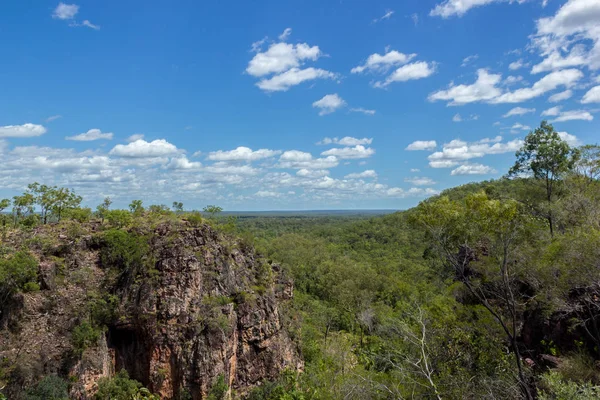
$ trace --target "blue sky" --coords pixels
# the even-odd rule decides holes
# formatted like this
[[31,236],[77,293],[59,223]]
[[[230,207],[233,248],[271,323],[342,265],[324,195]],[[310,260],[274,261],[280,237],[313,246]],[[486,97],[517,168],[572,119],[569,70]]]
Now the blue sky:
[[600,109],[600,2],[596,0],[494,0],[322,1],[284,2],[278,1],[230,2],[84,1],[72,2],[7,0],[0,5],[0,158],[0,197],[13,197],[33,181],[71,187],[92,207],[107,195],[120,207],[138,198],[149,204],[182,201],[188,209],[216,203],[228,210],[406,208],[443,189],[471,181],[498,178],[509,168],[525,134],[547,118],[571,145],[598,142],[597,114]]

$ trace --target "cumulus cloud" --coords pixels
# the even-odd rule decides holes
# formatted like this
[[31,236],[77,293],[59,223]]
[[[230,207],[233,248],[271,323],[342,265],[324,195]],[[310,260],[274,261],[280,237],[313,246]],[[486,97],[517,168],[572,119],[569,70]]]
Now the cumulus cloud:
[[320,108],[319,115],[323,116],[334,112],[341,108],[346,107],[346,102],[337,94],[329,94],[320,99],[312,103],[313,108]]
[[455,169],[451,171],[451,176],[462,175],[481,175],[494,174],[498,172],[492,167],[480,164],[464,164]]
[[254,151],[247,147],[240,146],[233,150],[227,151],[218,151],[209,153],[207,159],[215,161],[239,161],[250,162],[273,157],[281,153],[281,151],[275,150],[265,149],[261,149]]
[[502,117],[507,118],[511,116],[519,116],[524,115],[529,113],[533,113],[537,110],[535,108],[531,108],[515,107],[510,110],[505,114]]
[[87,132],[72,136],[65,137],[66,140],[81,141],[109,140],[112,140],[113,136],[113,133],[104,133],[99,129],[91,129],[87,131]]
[[600,103],[600,86],[596,86],[592,88],[587,92],[586,92],[581,101],[581,103],[585,104],[592,103]]
[[369,56],[364,64],[356,67],[352,68],[351,73],[361,73],[366,71],[375,72],[386,72],[392,67],[402,65],[407,63],[417,56],[417,54],[405,54],[394,50],[392,50],[383,55],[376,53]]
[[468,143],[459,139],[455,139],[450,142],[443,145],[442,151],[435,152],[428,156],[429,164],[432,168],[449,168],[460,164],[465,161],[475,158],[480,158],[487,155],[504,153],[517,151],[522,145],[523,141],[519,139],[513,140],[505,143],[499,142],[493,139],[485,139],[472,143]]
[[415,141],[407,146],[405,150],[414,151],[427,150],[425,151],[435,150],[437,146],[437,144],[435,140],[430,140],[432,141]]
[[435,73],[436,69],[435,63],[422,61],[405,65],[397,69],[383,81],[374,82],[374,87],[383,88],[395,82],[405,82],[411,80],[416,80],[426,78]]
[[557,93],[553,95],[548,98],[549,101],[554,103],[562,101],[571,98],[573,94],[572,90],[569,89],[562,92]]
[[329,170],[309,170],[311,169],[302,168],[296,172],[296,175],[301,177],[308,178],[318,178],[329,175]]
[[285,29],[278,37],[280,41],[284,41],[290,36],[292,32],[292,28],[289,28],[289,27]]
[[448,89],[435,92],[429,95],[429,101],[449,101],[448,105],[462,105],[475,102],[484,101],[488,101],[500,96],[502,92],[500,88],[496,87],[501,81],[501,74],[491,74],[485,69],[479,69],[477,72],[477,78],[476,82],[470,85],[461,84],[459,85],[450,84]]
[[576,136],[563,131],[564,132],[558,132],[558,134],[562,140],[566,141],[570,146],[577,146],[581,145],[581,142]]
[[67,4],[60,2],[53,12],[52,17],[56,19],[65,20],[69,20],[75,17],[79,10],[79,6],[75,4]]
[[555,116],[560,114],[561,106],[555,106],[543,111],[541,114],[543,116]]
[[459,122],[473,120],[477,120],[479,119],[479,115],[473,114],[469,116],[464,118],[459,114],[458,113],[454,115],[452,119],[453,122]]
[[568,111],[562,111],[558,114],[556,118],[550,122],[561,122],[574,120],[578,120],[591,121],[594,119],[593,115],[589,112],[585,110],[572,110]]
[[118,144],[108,154],[123,157],[138,158],[161,157],[169,156],[181,153],[182,151],[172,144],[163,139],[155,140],[149,143],[141,138],[126,145]]
[[36,137],[40,136],[47,132],[46,128],[44,126],[30,123],[26,123],[22,125],[14,125],[0,126],[0,138],[15,138]]
[[377,175],[376,171],[372,170],[365,170],[365,171],[358,173],[352,173],[345,176],[346,179],[358,179],[373,178],[377,178],[378,175]]
[[439,100],[448,101],[450,106],[462,105],[477,102],[487,102],[492,104],[509,103],[518,103],[533,99],[562,86],[566,87],[570,87],[574,85],[583,77],[583,73],[576,69],[567,69],[550,73],[539,80],[530,87],[522,88],[512,91],[505,92],[497,86],[501,81],[501,74],[491,74],[485,69],[479,69],[477,72],[478,77],[475,83],[468,85],[463,84],[459,85],[451,84],[448,89],[435,92],[429,95],[429,101],[437,101]]
[[266,52],[260,52],[255,55],[249,63],[246,72],[251,75],[256,77],[260,77],[274,73],[279,73],[301,66],[307,60],[316,61],[322,54],[318,46],[310,46],[304,43],[294,45],[289,43],[280,42],[271,45]]
[[325,138],[321,141],[316,144],[321,145],[338,144],[344,146],[369,145],[373,142],[373,138],[356,138],[347,136],[340,139],[336,137],[332,138]]
[[144,138],[144,134],[134,134],[130,136],[126,139],[127,141],[128,142],[133,142]]
[[180,157],[172,158],[168,164],[166,168],[176,170],[196,170],[201,168],[202,164],[199,162],[192,162],[188,160],[184,155]]
[[331,72],[321,69],[311,67],[305,69],[293,68],[271,78],[260,80],[256,85],[261,89],[268,92],[277,91],[287,91],[292,87],[300,84],[306,81],[318,79],[334,79],[338,76]]
[[526,131],[531,130],[531,127],[526,125],[524,125],[520,123],[515,123],[511,128],[511,129],[516,130],[524,130]]
[[375,150],[371,148],[366,147],[362,145],[357,145],[353,147],[335,148],[325,151],[320,154],[323,156],[333,156],[340,159],[354,159],[367,158],[375,154]]
[[441,3],[436,5],[430,12],[430,16],[438,16],[444,18],[449,18],[455,16],[461,17],[471,9],[477,7],[485,6],[490,4],[503,2],[512,3],[516,2],[520,4],[527,0],[446,0]]
[[520,59],[518,60],[513,62],[509,64],[509,69],[512,70],[518,70],[528,65],[524,63],[522,59]]
[[313,158],[312,154],[296,150],[290,150],[284,152],[280,157],[277,166],[280,168],[316,170],[322,170],[336,167],[339,163],[338,157],[330,156],[323,158]]

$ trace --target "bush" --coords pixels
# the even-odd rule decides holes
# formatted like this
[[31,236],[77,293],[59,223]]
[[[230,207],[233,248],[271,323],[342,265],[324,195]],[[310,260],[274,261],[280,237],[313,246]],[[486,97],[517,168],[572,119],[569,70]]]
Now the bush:
[[36,281],[37,277],[38,263],[27,251],[18,251],[6,259],[0,260],[0,298],[8,296],[20,290],[30,291],[36,287],[39,291]]
[[27,391],[25,395],[25,400],[68,400],[68,396],[69,385],[67,381],[55,375],[48,375],[41,380],[37,385]]
[[72,343],[75,353],[80,356],[88,348],[96,345],[102,333],[100,329],[96,328],[86,321],[83,321],[80,325],[76,326],[72,333]]
[[104,216],[111,226],[120,228],[124,227],[128,225],[132,222],[132,215],[129,211],[125,210],[120,210],[110,210],[106,211]]
[[92,210],[89,208],[74,208],[66,210],[64,214],[65,218],[74,220],[80,223],[84,223],[89,222],[92,216]]
[[186,220],[190,223],[190,225],[194,227],[198,227],[202,224],[203,218],[201,213],[196,211],[195,212],[191,212],[186,214],[184,218]]
[[208,394],[208,400],[224,400],[229,389],[229,388],[225,381],[224,375],[220,374],[217,379],[213,384]]
[[98,391],[94,398],[97,400],[129,400],[136,399],[159,400],[159,397],[151,394],[146,388],[143,388],[141,383],[135,380],[129,378],[127,371],[121,370],[113,378],[100,378],[98,382]]
[[135,273],[143,267],[144,263],[144,258],[148,252],[148,244],[144,238],[121,230],[112,229],[104,233],[101,241],[100,260],[103,267],[108,268],[115,268],[124,271]]
[[571,400],[575,399],[582,400],[590,400],[600,398],[600,389],[588,383],[579,384],[565,379],[557,372],[552,371],[543,375],[539,386],[541,388],[538,394],[538,400]]

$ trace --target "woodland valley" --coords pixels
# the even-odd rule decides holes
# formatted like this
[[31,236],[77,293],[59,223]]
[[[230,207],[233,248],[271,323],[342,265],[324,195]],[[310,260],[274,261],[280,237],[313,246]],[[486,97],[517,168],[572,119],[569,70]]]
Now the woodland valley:
[[513,166],[502,179],[468,184],[426,199],[415,208],[386,215],[226,216],[218,206],[208,206],[202,211],[186,211],[182,203],[149,206],[135,199],[128,209],[113,209],[109,197],[94,210],[81,206],[83,200],[73,190],[31,183],[22,195],[0,201],[0,399],[177,399],[309,400],[314,399],[600,399],[600,146],[570,147],[546,121],[526,137]]

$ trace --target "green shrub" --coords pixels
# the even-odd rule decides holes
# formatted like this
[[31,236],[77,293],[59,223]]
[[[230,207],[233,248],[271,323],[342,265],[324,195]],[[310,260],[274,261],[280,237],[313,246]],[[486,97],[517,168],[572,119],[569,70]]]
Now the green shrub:
[[132,222],[132,215],[129,211],[125,210],[120,210],[107,210],[104,214],[105,219],[108,221],[111,226],[120,228],[124,227],[128,225]]
[[38,384],[28,390],[25,395],[25,400],[67,400],[68,398],[69,383],[65,380],[55,375],[48,375],[41,380]]
[[77,207],[79,208],[74,208],[66,210],[65,209],[64,216],[67,219],[71,219],[80,223],[84,223],[89,222],[92,216],[92,212],[91,208],[81,208]]
[[36,287],[39,291],[39,287],[35,282],[37,278],[38,262],[26,251],[19,251],[5,259],[0,259],[0,298],[9,296],[14,293],[20,290],[30,291]]
[[115,268],[122,271],[126,271],[134,274],[139,271],[144,265],[144,259],[148,252],[148,244],[144,238],[121,230],[111,229],[103,234],[100,252],[100,260],[103,267],[108,268]]
[[229,388],[225,381],[224,375],[220,374],[217,379],[213,384],[208,394],[208,400],[224,400],[229,389]]
[[102,332],[99,328],[95,328],[93,325],[86,321],[76,326],[72,333],[72,343],[74,350],[76,354],[81,355],[87,348],[92,347],[96,345],[99,339]]
[[543,375],[540,384],[540,389],[538,395],[538,400],[590,400],[600,398],[600,387],[595,387],[589,383],[578,384],[578,383],[565,379],[558,373],[553,371],[552,371]]
[[134,399],[159,400],[159,397],[151,394],[146,388],[143,388],[141,383],[135,380],[129,378],[127,371],[121,370],[113,378],[100,378],[98,382],[98,391],[95,395],[95,400],[130,400]]
[[192,227],[198,227],[202,224],[203,220],[202,214],[199,212],[195,211],[195,212],[186,213],[184,219],[188,221]]

